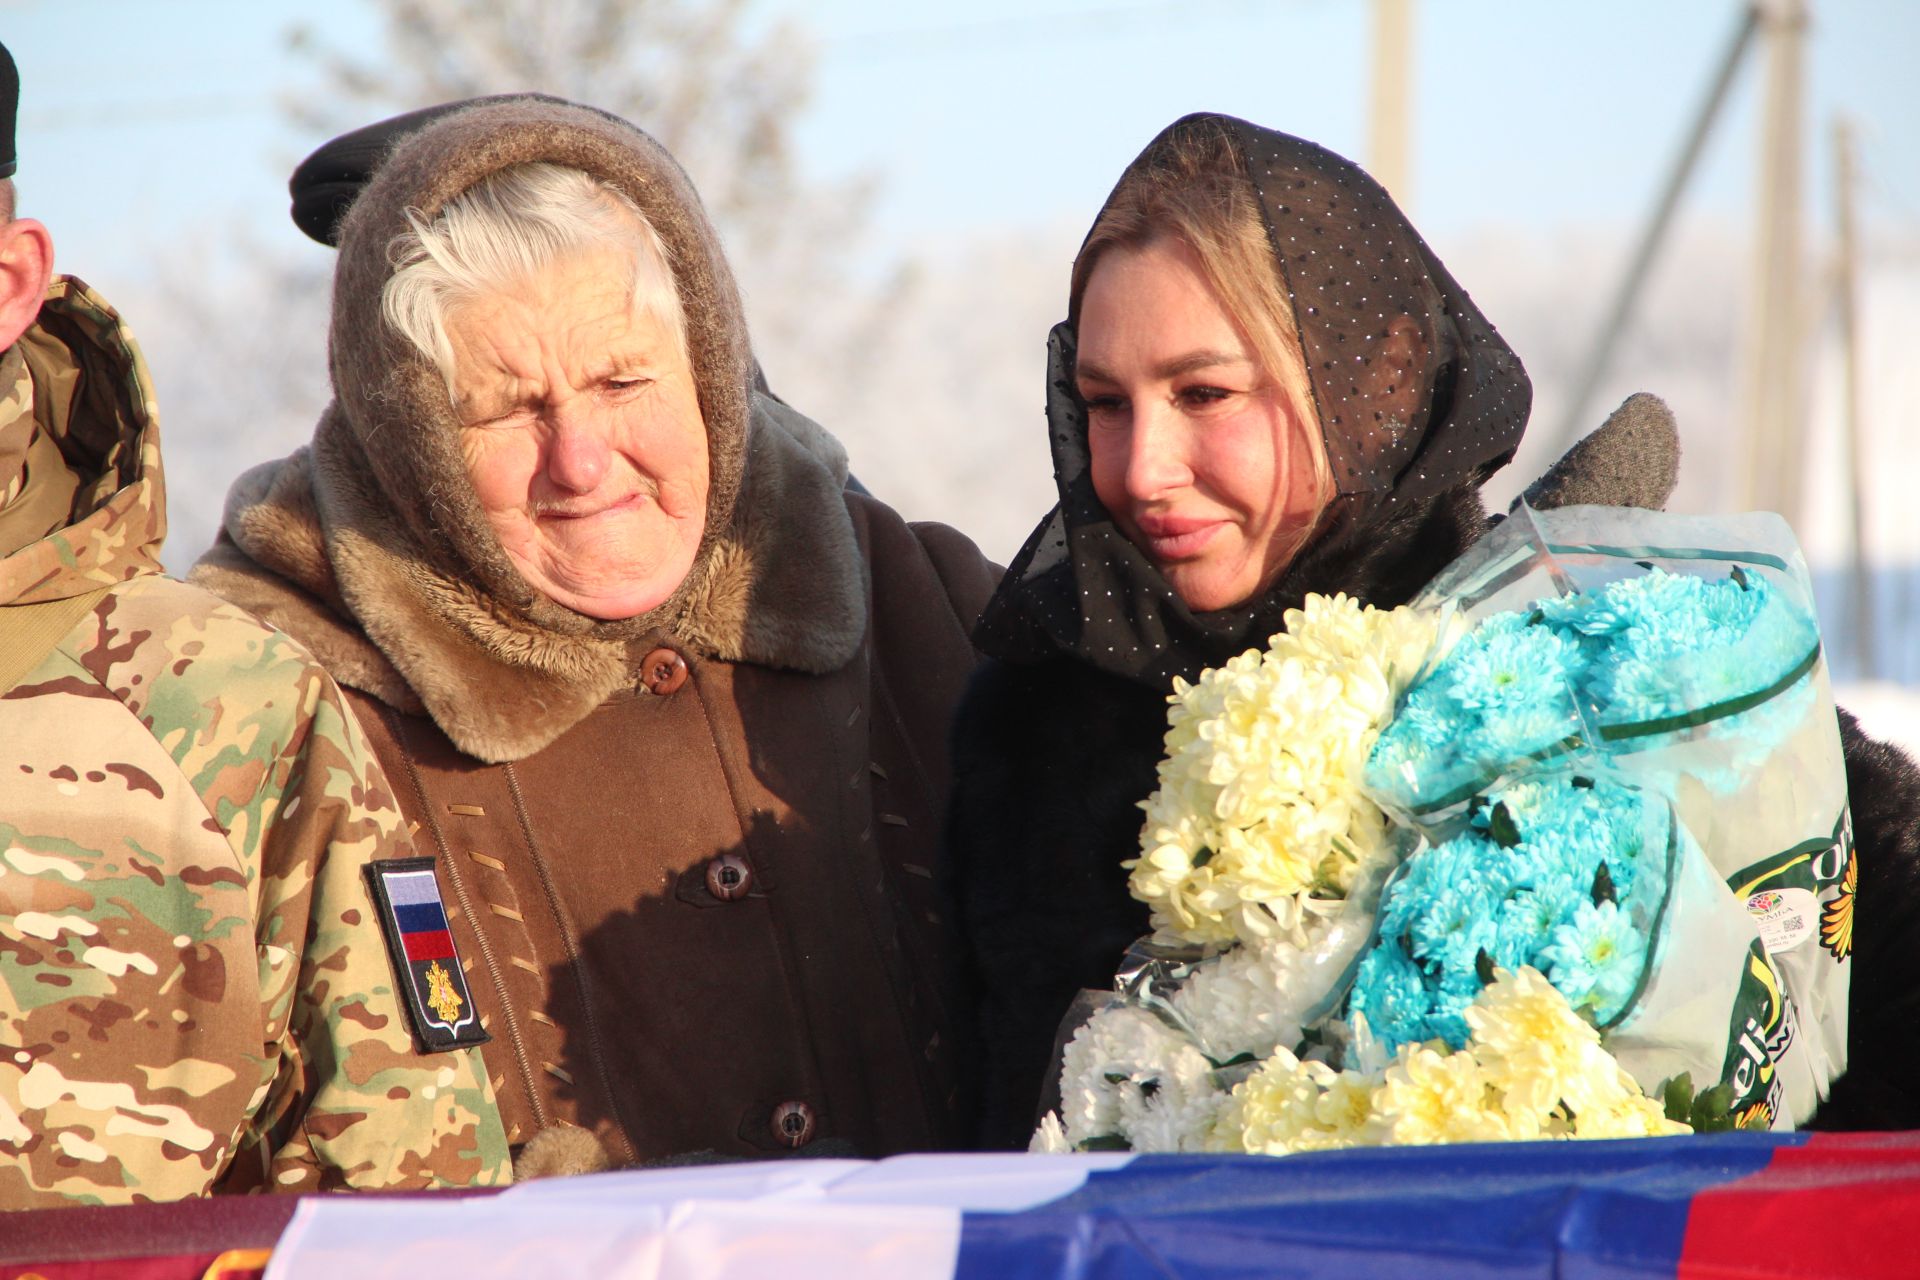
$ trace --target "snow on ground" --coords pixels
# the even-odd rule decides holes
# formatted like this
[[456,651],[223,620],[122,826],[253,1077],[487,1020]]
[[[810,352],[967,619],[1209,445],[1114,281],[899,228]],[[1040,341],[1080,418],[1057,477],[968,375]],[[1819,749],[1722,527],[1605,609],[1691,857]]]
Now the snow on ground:
[[1869,735],[1896,743],[1920,759],[1920,689],[1882,682],[1861,682],[1835,686],[1835,702],[1854,714]]

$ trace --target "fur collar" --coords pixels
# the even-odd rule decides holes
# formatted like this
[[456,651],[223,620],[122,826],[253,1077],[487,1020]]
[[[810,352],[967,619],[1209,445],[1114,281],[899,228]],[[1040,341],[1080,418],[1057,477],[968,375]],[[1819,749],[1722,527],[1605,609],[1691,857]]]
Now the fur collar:
[[707,571],[662,628],[649,637],[620,639],[552,631],[500,606],[476,586],[437,570],[343,442],[333,410],[323,420],[312,447],[244,474],[230,492],[221,538],[190,577],[306,643],[335,678],[404,711],[425,711],[460,750],[490,763],[519,759],[545,746],[617,691],[634,683],[633,667],[660,638],[703,656],[815,673],[837,670],[854,656],[866,630],[866,573],[844,498],[845,451],[808,419],[767,397],[754,397],[740,498],[726,527],[714,539]]

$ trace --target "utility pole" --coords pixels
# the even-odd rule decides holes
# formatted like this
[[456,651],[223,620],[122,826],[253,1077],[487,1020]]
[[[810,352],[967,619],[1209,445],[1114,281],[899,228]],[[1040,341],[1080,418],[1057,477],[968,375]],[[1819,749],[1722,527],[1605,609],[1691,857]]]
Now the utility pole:
[[1751,324],[1746,369],[1746,438],[1743,506],[1776,511],[1793,524],[1799,517],[1804,464],[1801,272],[1803,54],[1809,0],[1759,0],[1767,64],[1757,209]]
[[1590,406],[1628,324],[1689,180],[1724,105],[1736,75],[1754,41],[1761,17],[1757,5],[1744,8],[1681,148],[1664,183],[1617,290],[1610,301],[1557,428],[1550,456],[1561,455],[1597,424]]
[[1870,560],[1866,537],[1865,440],[1860,404],[1860,361],[1858,321],[1856,222],[1854,203],[1857,175],[1853,130],[1845,117],[1835,119],[1833,131],[1837,256],[1835,274],[1843,365],[1843,430],[1847,465],[1845,471],[1851,539],[1851,620],[1861,679],[1873,679],[1877,668]]
[[1384,186],[1404,212],[1411,209],[1411,104],[1413,96],[1413,0],[1373,0],[1373,49],[1368,164],[1371,175]]

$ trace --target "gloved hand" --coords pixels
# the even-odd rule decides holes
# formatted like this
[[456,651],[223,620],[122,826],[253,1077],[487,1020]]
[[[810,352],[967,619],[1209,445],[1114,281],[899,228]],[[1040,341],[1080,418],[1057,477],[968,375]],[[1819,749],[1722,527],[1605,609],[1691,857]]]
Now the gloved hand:
[[1628,397],[1601,427],[1578,442],[1515,500],[1514,510],[1522,500],[1538,510],[1584,504],[1662,509],[1677,482],[1680,448],[1674,415],[1659,397],[1643,392]]

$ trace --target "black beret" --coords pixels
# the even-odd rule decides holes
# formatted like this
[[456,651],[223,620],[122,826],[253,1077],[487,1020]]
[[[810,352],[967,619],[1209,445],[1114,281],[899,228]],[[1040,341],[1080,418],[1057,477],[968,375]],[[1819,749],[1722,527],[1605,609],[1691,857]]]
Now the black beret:
[[337,225],[397,140],[450,113],[484,103],[508,99],[530,99],[564,104],[563,100],[542,94],[522,93],[458,100],[403,113],[343,134],[320,146],[296,167],[289,181],[292,219],[303,233],[319,243],[337,247]]
[[0,179],[12,178],[17,168],[15,141],[19,88],[18,72],[10,52],[0,42]]

